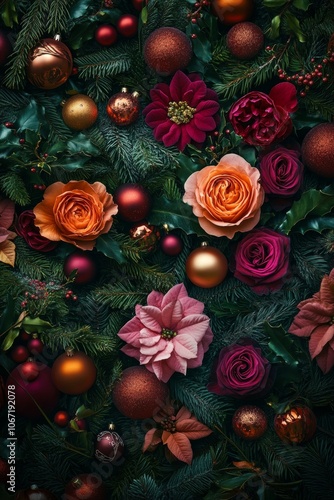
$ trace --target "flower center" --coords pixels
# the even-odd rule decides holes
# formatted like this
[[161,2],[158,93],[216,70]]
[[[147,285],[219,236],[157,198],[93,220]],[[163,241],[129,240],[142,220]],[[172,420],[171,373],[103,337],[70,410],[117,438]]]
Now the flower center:
[[186,101],[181,101],[177,102],[173,101],[169,103],[168,110],[167,114],[171,121],[175,122],[177,125],[188,123],[192,120],[193,116],[197,109],[190,107]]
[[173,433],[177,432],[176,431],[176,425],[175,416],[166,417],[166,418],[160,422],[160,426],[165,430],[168,432]]
[[177,336],[177,332],[171,330],[167,328],[163,328],[161,332],[161,337],[166,340],[170,340],[176,336]]

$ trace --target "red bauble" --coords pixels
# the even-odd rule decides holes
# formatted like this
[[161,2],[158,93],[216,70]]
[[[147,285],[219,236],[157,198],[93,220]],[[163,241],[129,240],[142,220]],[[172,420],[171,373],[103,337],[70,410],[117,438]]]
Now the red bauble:
[[106,500],[107,496],[106,488],[105,487],[100,476],[94,473],[90,473],[86,474],[80,474],[76,476],[67,484],[65,488],[65,492],[66,498],[73,500]]
[[144,6],[144,0],[132,0],[132,5],[137,11],[141,11]]
[[66,258],[64,265],[64,273],[68,278],[74,270],[78,270],[74,282],[77,284],[85,284],[89,283],[95,279],[96,273],[96,265],[95,261],[91,256],[89,252],[81,251],[75,251]]
[[58,426],[62,427],[66,427],[68,424],[70,420],[70,416],[69,416],[68,412],[61,410],[54,415],[54,421]]
[[211,3],[213,13],[217,16],[222,23],[228,25],[233,25],[241,22],[246,20],[250,18],[253,12],[254,6],[254,0],[212,0]]
[[150,372],[143,366],[134,366],[124,370],[120,380],[116,382],[113,391],[113,401],[117,409],[126,416],[133,419],[142,419],[151,418],[159,406],[159,402],[164,402],[168,395],[168,386],[164,383],[158,380],[154,373]]
[[230,29],[227,35],[227,47],[233,56],[238,59],[246,59],[248,60],[256,57],[263,47],[264,43],[264,36],[260,27],[253,23],[249,22],[244,22],[237,24]]
[[145,219],[149,212],[151,207],[151,202],[149,193],[143,186],[133,183],[126,183],[117,188],[114,194],[114,200],[118,207],[118,215],[124,220],[128,222],[137,222]]
[[5,484],[7,483],[8,478],[7,474],[8,475],[10,471],[10,468],[7,461],[5,459],[1,458],[0,459],[0,483]]
[[175,234],[166,234],[161,240],[161,248],[162,250],[166,255],[173,256],[179,255],[182,251],[183,247],[183,242],[181,238],[177,235]]
[[163,27],[157,29],[149,35],[144,46],[144,57],[146,64],[160,75],[165,76],[171,75],[180,69],[184,69],[190,62],[192,55],[192,46],[190,41],[186,34],[176,28],[170,27]]
[[138,28],[138,19],[136,16],[129,14],[123,14],[118,20],[116,26],[117,27],[117,31],[123,36],[127,38],[129,38],[133,37],[137,34]]
[[139,96],[138,92],[129,93],[126,87],[123,87],[120,92],[114,95],[109,99],[106,110],[108,115],[112,121],[114,123],[119,126],[127,126],[133,123],[138,119],[140,106],[138,96]]
[[27,360],[29,356],[29,352],[27,348],[24,346],[18,345],[13,348],[10,354],[12,360],[16,362],[17,363],[21,363]]
[[20,374],[23,379],[29,382],[35,381],[39,374],[40,368],[38,363],[30,358],[24,363],[20,365]]
[[31,337],[31,335],[26,332],[27,331],[22,330],[19,335],[20,339],[24,341],[28,341]]
[[149,224],[145,221],[141,221],[134,226],[130,230],[130,235],[131,239],[137,241],[139,249],[143,251],[149,252],[155,249],[157,243],[160,237],[160,233],[155,226]]
[[334,178],[334,157],[333,153],[334,133],[334,123],[324,123],[316,126],[307,133],[302,144],[302,160],[309,169],[319,175],[328,178]]
[[66,394],[75,395],[81,394],[89,390],[95,382],[97,370],[95,365],[91,358],[82,352],[74,352],[69,349],[68,351],[58,357],[54,363],[52,369],[52,378],[55,385],[58,389]]
[[305,406],[294,406],[284,413],[276,415],[274,421],[274,429],[282,441],[290,443],[300,444],[308,441],[312,438],[316,431],[317,423],[316,418],[311,409]]
[[233,416],[232,422],[232,426],[235,433],[240,437],[246,440],[255,440],[262,436],[267,429],[267,419],[266,415],[263,410],[255,406],[250,405],[246,406],[243,406],[236,410]]
[[50,491],[43,488],[40,488],[36,485],[32,485],[30,488],[23,490],[17,492],[15,496],[15,500],[57,500],[56,496],[51,492]]
[[117,31],[115,27],[111,25],[107,24],[103,24],[96,29],[94,36],[96,41],[101,45],[106,46],[110,46],[114,44],[117,40]]
[[123,441],[117,432],[113,431],[113,425],[110,426],[111,431],[106,431],[100,432],[97,436],[95,451],[95,456],[100,462],[109,463],[107,462],[113,463],[118,461],[123,454],[124,450],[124,445]]
[[33,338],[28,341],[27,346],[31,354],[35,355],[40,354],[43,352],[44,346],[43,342],[33,334]]
[[12,46],[7,36],[3,31],[4,30],[0,30],[0,65],[4,64],[6,62],[7,58],[11,53],[12,51]]
[[15,404],[16,414],[28,418],[41,418],[42,415],[36,403],[37,403],[46,414],[52,413],[57,405],[60,394],[58,390],[53,383],[51,375],[51,370],[47,365],[40,363],[36,363],[38,367],[38,375],[34,380],[30,381],[22,376],[22,365],[17,366],[11,373],[7,380],[7,390],[10,390],[9,387],[15,385],[16,405]]

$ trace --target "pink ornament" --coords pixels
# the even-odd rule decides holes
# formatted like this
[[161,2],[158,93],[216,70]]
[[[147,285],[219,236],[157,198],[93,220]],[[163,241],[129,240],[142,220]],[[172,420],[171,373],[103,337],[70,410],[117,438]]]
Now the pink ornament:
[[162,250],[166,255],[173,256],[179,255],[182,251],[183,247],[183,243],[181,238],[177,235],[173,234],[167,234],[162,238],[161,243],[161,248]]
[[44,348],[44,345],[42,341],[38,338],[32,338],[32,339],[28,341],[27,346],[30,353],[34,355],[41,354]]
[[73,271],[78,270],[75,278],[75,284],[86,284],[90,282],[95,278],[96,274],[96,266],[95,262],[88,252],[82,251],[76,251],[71,254],[66,258],[64,266],[64,272],[67,277],[69,277]]

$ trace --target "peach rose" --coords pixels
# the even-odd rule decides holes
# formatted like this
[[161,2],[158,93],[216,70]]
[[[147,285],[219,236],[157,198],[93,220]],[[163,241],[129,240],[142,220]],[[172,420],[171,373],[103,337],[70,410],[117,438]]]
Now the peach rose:
[[59,182],[54,183],[45,190],[43,201],[38,204],[34,209],[35,219],[35,225],[39,227],[41,235],[52,241],[63,241],[75,245],[84,250],[92,250],[95,245],[97,237],[109,231],[113,222],[112,216],[116,214],[118,210],[117,206],[113,201],[112,195],[106,192],[106,188],[102,183],[98,182],[91,184],[85,181],[71,181],[66,184]]
[[210,235],[219,236],[225,236],[231,239],[238,232],[249,232],[260,220],[260,210],[264,200],[265,193],[259,181],[260,177],[259,170],[253,167],[238,154],[227,154],[221,158],[217,166],[206,166],[200,171],[192,174],[185,183],[185,192],[183,201],[193,207],[193,212],[198,218],[200,226]]

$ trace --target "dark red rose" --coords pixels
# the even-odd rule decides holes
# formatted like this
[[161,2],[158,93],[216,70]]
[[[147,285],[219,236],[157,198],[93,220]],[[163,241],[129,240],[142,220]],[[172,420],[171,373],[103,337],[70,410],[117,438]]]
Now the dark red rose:
[[24,238],[26,242],[32,249],[37,250],[43,252],[48,252],[54,249],[58,244],[58,242],[51,241],[48,239],[40,235],[39,229],[34,223],[35,216],[32,210],[26,210],[20,214],[16,226],[16,230],[18,235]]
[[295,150],[288,149],[284,147],[277,147],[277,148],[263,156],[260,163],[261,183],[266,193],[265,194],[286,197],[290,197],[297,193],[301,186],[303,178],[303,172],[304,168],[302,163],[299,159],[300,153]]

